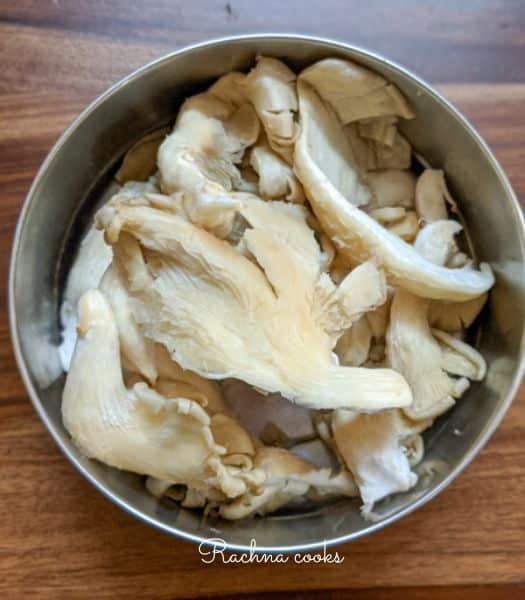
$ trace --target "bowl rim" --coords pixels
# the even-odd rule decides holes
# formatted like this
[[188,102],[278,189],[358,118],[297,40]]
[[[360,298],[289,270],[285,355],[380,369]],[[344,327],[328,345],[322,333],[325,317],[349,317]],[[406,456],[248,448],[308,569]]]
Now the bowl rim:
[[[318,43],[342,50],[351,50],[358,58],[370,58],[400,72],[420,86],[438,102],[468,133],[477,143],[499,178],[508,198],[518,226],[521,251],[525,257],[525,222],[518,200],[506,175],[488,146],[465,116],[432,86],[410,70],[394,61],[361,47],[332,38],[295,33],[283,33],[261,32],[219,37],[184,46],[157,58],[136,69],[109,87],[87,106],[70,124],[55,143],[40,166],[26,195],[19,214],[13,238],[9,266],[8,289],[8,313],[11,338],[16,362],[24,384],[34,408],[48,431],[64,455],[89,482],[107,498],[127,513],[161,531],[205,547],[212,547],[218,545],[217,541],[199,536],[165,524],[146,514],[109,489],[85,468],[79,459],[71,452],[50,420],[30,377],[22,352],[18,331],[18,321],[15,306],[15,275],[21,237],[35,193],[50,165],[59,153],[62,147],[80,125],[106,100],[121,89],[151,69],[182,55],[204,48],[240,42],[256,42],[260,40],[268,40]],[[360,531],[306,544],[275,546],[251,546],[224,541],[225,545],[220,544],[220,548],[230,552],[267,553],[286,553],[315,551],[352,541],[380,530],[423,506],[442,491],[466,468],[487,442],[503,418],[516,394],[525,372],[525,329],[521,335],[519,358],[507,393],[490,420],[485,425],[469,449],[443,480],[405,507],[385,517],[380,522],[372,522]]]

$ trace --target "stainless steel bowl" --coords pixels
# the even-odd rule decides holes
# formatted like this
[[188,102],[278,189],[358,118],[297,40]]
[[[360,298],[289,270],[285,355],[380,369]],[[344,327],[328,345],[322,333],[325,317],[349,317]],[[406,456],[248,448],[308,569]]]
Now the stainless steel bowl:
[[[513,191],[495,158],[464,117],[427,84],[398,65],[366,51],[339,42],[296,35],[246,35],[211,41],[177,51],[136,71],[109,89],[83,112],[61,137],[43,164],[29,192],[19,219],[12,252],[9,288],[11,332],[19,368],[36,411],[61,449],[78,470],[111,500],[140,519],[167,532],[198,543],[210,538],[223,538],[230,549],[245,550],[255,538],[259,550],[304,551],[355,539],[397,520],[426,502],[447,486],[480,450],[505,414],[524,372],[525,241],[523,218]],[[230,70],[246,70],[258,53],[284,58],[292,68],[299,69],[323,57],[334,56],[355,60],[385,76],[401,89],[416,110],[417,118],[402,127],[415,148],[435,166],[445,169],[454,195],[458,197],[478,258],[491,264],[498,278],[480,326],[479,347],[490,365],[485,382],[474,384],[464,398],[426,434],[426,460],[438,466],[432,477],[422,476],[416,489],[379,504],[377,523],[364,522],[355,503],[344,499],[318,508],[239,522],[206,521],[196,512],[160,503],[146,492],[141,478],[84,458],[72,444],[62,424],[60,410],[63,375],[48,385],[60,371],[56,346],[60,339],[58,308],[65,275],[83,231],[124,152],[146,132],[172,120],[182,100]]]

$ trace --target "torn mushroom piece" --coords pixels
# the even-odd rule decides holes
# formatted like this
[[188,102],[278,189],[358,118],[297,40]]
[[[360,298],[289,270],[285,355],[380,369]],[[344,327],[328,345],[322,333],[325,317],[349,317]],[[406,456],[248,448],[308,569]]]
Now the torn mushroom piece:
[[146,181],[157,169],[157,156],[158,148],[169,131],[169,127],[162,127],[146,135],[133,145],[129,151],[125,154],[122,164],[114,177],[119,183],[124,184],[130,181]]
[[115,244],[114,251],[131,281],[135,270],[147,273],[143,287],[130,290],[136,302],[135,316],[148,337],[166,346],[172,358],[183,367],[212,379],[235,377],[268,392],[278,392],[299,404],[312,408],[356,407],[370,410],[409,405],[412,401],[410,390],[402,377],[388,369],[376,369],[371,377],[368,370],[336,366],[332,356],[333,336],[341,324],[330,319],[330,314],[352,318],[348,311],[354,310],[345,282],[329,296],[325,309],[315,290],[320,277],[321,252],[312,232],[306,224],[304,209],[296,205],[251,199],[240,212],[252,227],[244,232],[244,243],[259,265],[253,263],[231,246],[177,216],[147,207],[133,206],[105,207],[97,215],[98,224],[105,229],[109,241],[116,243],[121,231],[131,233],[141,245],[144,261],[140,266],[129,263]]
[[254,466],[265,473],[266,477],[263,487],[254,493],[249,491],[244,495],[230,502],[222,504],[219,510],[219,515],[228,520],[240,519],[252,515],[263,515],[273,512],[286,505],[295,499],[302,498],[308,494],[317,499],[335,495],[355,496],[357,492],[356,487],[351,477],[343,471],[338,475],[332,475],[330,468],[317,469],[311,464],[283,448],[264,447],[258,450],[255,457]]
[[257,64],[244,79],[244,87],[246,96],[253,105],[263,125],[270,147],[289,164],[292,164],[293,147],[297,134],[298,126],[294,119],[298,108],[295,86],[296,75],[282,62],[274,58],[261,56],[257,58]]
[[[483,293],[493,285],[494,278],[489,266],[483,263],[478,272],[472,268],[452,269],[434,265],[416,252],[414,248],[384,228],[352,203],[353,197],[341,194],[328,175],[330,168],[326,163],[327,154],[324,150],[330,139],[330,131],[326,129],[327,109],[313,89],[300,80],[298,86],[300,106],[301,132],[296,144],[294,169],[303,185],[306,194],[318,220],[337,246],[339,251],[350,259],[363,261],[373,258],[383,267],[390,283],[427,298],[453,300],[468,300]],[[356,190],[363,189],[359,185]]]
[[387,296],[387,288],[384,274],[371,262],[365,262],[354,269],[345,277],[339,286],[323,303],[323,310],[327,312],[322,316],[326,324],[326,330],[332,333],[337,340],[349,327],[366,313],[375,309],[386,302]]
[[216,83],[214,92],[205,92],[187,99],[182,106],[177,117],[172,133],[168,135],[159,148],[158,159],[162,190],[169,194],[179,191],[197,195],[209,181],[218,184],[227,191],[231,190],[235,182],[240,181],[240,174],[236,166],[241,160],[245,149],[253,144],[259,135],[259,121],[252,106],[247,101],[237,106],[233,102],[234,96],[219,98],[216,91],[222,89]]
[[337,449],[346,466],[353,475],[363,501],[362,511],[365,516],[369,516],[375,503],[390,494],[406,491],[417,483],[417,475],[411,471],[411,465],[404,444],[409,437],[420,432],[427,427],[429,423],[413,423],[397,410],[390,410],[373,414],[358,413],[354,411],[340,409],[333,412],[331,425],[334,439]]
[[476,298],[465,302],[453,302],[435,301],[431,302],[429,310],[429,321],[432,326],[448,332],[458,332],[471,326],[483,308],[489,295],[485,293]]
[[486,371],[486,363],[480,353],[468,344],[446,332],[435,329],[432,329],[432,334],[438,342],[441,348],[441,367],[449,373],[476,381],[480,381],[485,377]]
[[399,169],[386,169],[372,172],[367,174],[367,182],[373,194],[373,197],[369,204],[370,207],[378,209],[392,207],[410,209],[414,207],[414,202],[416,178],[410,171]]
[[98,290],[90,290],[83,295],[79,303],[79,337],[63,393],[62,412],[64,424],[75,442],[86,456],[97,459],[111,466],[169,481],[198,485],[207,477],[214,475],[214,469],[210,462],[211,457],[220,457],[225,451],[214,442],[210,427],[210,419],[200,405],[187,398],[165,398],[143,383],[138,383],[128,390],[124,385],[121,371],[119,337],[116,323],[110,306]]
[[402,218],[396,221],[384,224],[388,231],[396,235],[406,242],[409,243],[413,242],[419,231],[419,223],[415,211],[408,211]]
[[319,61],[301,72],[300,79],[307,82],[315,89],[322,99],[332,106],[343,124],[372,117],[391,116],[398,116],[408,119],[413,118],[414,114],[404,97],[396,87],[381,76],[355,63],[346,60],[329,58]]
[[372,330],[366,318],[366,315],[362,315],[350,328],[345,331],[336,344],[335,351],[342,366],[361,366],[368,358],[373,337]]
[[116,322],[119,335],[121,353],[128,369],[140,374],[153,385],[157,378],[157,371],[155,363],[155,356],[154,343],[145,337],[133,315],[130,298],[128,294],[127,287],[116,263],[112,261],[101,281],[99,287],[110,305]]
[[[316,163],[320,164],[323,172],[323,177],[330,181],[340,194],[356,208],[370,203],[371,195],[355,162],[350,144],[342,129],[336,115],[329,106],[325,106],[319,98],[315,97],[317,101],[316,105],[308,105],[308,108],[315,112],[315,118],[307,119],[308,133],[306,138],[303,131],[300,136],[303,141],[304,149]],[[314,97],[315,93],[306,83],[299,81],[298,88],[300,96],[310,93],[309,98]],[[301,177],[297,169],[297,164],[293,167],[301,181]],[[306,121],[301,107],[301,122]],[[304,98],[300,101],[304,107]]]
[[437,265],[444,265],[457,250],[457,245],[454,237],[462,230],[461,224],[456,221],[450,220],[436,220],[425,226],[419,233],[414,243],[414,249],[428,260]]
[[418,179],[415,192],[415,204],[419,219],[426,222],[431,223],[438,220],[444,220],[448,218],[447,202],[452,210],[456,211],[457,207],[455,202],[448,190],[445,179],[443,170],[425,169]]
[[156,383],[155,387],[160,394],[171,396],[175,395],[187,397],[196,401],[204,407],[210,416],[227,412],[219,384],[217,382],[206,379],[191,371],[182,369],[176,362],[171,359],[165,347],[160,344],[154,344],[155,366],[159,377]]
[[358,134],[363,138],[369,139],[390,147],[394,145],[397,132],[396,124],[398,120],[397,117],[388,115],[384,116],[360,120],[356,122]]
[[428,312],[429,300],[419,297],[399,288],[395,293],[392,301],[389,327],[386,338],[386,352],[388,361],[392,368],[403,374],[411,388],[414,400],[412,405],[405,408],[405,414],[414,420],[418,420],[436,417],[452,407],[456,398],[462,394],[468,381],[463,379],[455,380],[448,376],[441,366],[441,347],[432,335],[428,322]]
[[225,453],[222,459],[223,464],[227,464],[247,469],[251,468],[253,464],[253,458],[255,454],[255,448],[251,437],[245,428],[241,426],[239,422],[231,416],[224,414],[215,414],[211,419],[211,430],[216,443],[225,448]]
[[361,137],[358,126],[354,123],[350,123],[344,127],[345,134],[349,140],[356,163],[360,169],[370,172],[377,170],[406,170],[410,168],[412,151],[409,143],[407,139],[395,129],[395,133],[392,142],[388,144],[382,143],[373,139]]
[[257,145],[252,148],[250,155],[250,163],[254,170],[258,176],[258,191],[260,196],[265,199],[285,199],[298,204],[303,204],[305,199],[301,184],[297,179],[288,163],[286,162],[272,150],[264,138]]

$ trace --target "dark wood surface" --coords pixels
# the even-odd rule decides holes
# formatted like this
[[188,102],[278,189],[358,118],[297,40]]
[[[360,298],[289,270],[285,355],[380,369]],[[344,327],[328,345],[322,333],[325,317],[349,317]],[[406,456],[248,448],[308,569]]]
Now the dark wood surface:
[[357,2],[326,0],[319,2],[272,0],[188,1],[0,0],[0,594],[7,598],[169,598],[244,594],[243,598],[279,591],[295,592],[289,598],[440,599],[525,598],[525,460],[522,453],[525,436],[525,388],[521,390],[503,423],[482,453],[446,491],[422,509],[371,537],[337,548],[345,558],[343,565],[202,565],[196,547],[153,530],[129,517],[99,495],[62,457],[33,411],[18,374],[10,344],[5,296],[8,260],[13,230],[25,193],[47,151],[73,117],[112,82],[147,61],[184,44],[216,36],[251,31],[298,31],[342,39],[371,49],[398,60],[433,83],[469,117],[494,150],[523,202],[525,195],[525,3],[519,0],[468,0]]

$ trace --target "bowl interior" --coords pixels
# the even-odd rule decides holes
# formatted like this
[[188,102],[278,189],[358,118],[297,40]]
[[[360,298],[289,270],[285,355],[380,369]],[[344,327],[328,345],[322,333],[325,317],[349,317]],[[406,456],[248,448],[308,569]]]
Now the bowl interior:
[[[313,547],[366,534],[414,508],[442,488],[471,459],[502,416],[518,377],[524,321],[525,293],[523,230],[520,214],[511,191],[497,164],[462,118],[417,79],[392,64],[368,53],[332,42],[289,36],[254,36],[214,42],[178,52],[143,69],[113,87],[84,113],[55,146],[34,184],[21,218],[13,252],[11,291],[12,330],[21,370],[35,407],[61,448],[88,479],[120,505],[153,525],[189,539],[222,538],[232,547],[247,547],[254,538],[259,549]],[[402,127],[415,149],[435,167],[445,168],[451,190],[460,204],[478,258],[491,264],[498,278],[488,307],[481,317],[478,346],[488,362],[488,375],[482,383],[474,383],[461,401],[425,434],[426,458],[419,468],[420,480],[415,489],[382,502],[377,508],[378,522],[364,522],[354,501],[340,500],[318,507],[291,511],[269,517],[235,522],[203,519],[200,513],[156,500],[147,493],[141,477],[109,468],[81,456],[63,428],[60,412],[61,394],[64,382],[56,347],[60,340],[58,309],[65,277],[79,243],[97,205],[113,190],[112,176],[124,152],[146,132],[172,121],[183,98],[204,88],[213,79],[232,70],[247,70],[258,53],[281,57],[295,70],[321,58],[334,55],[355,60],[383,74],[401,89],[415,109],[417,117]]]

